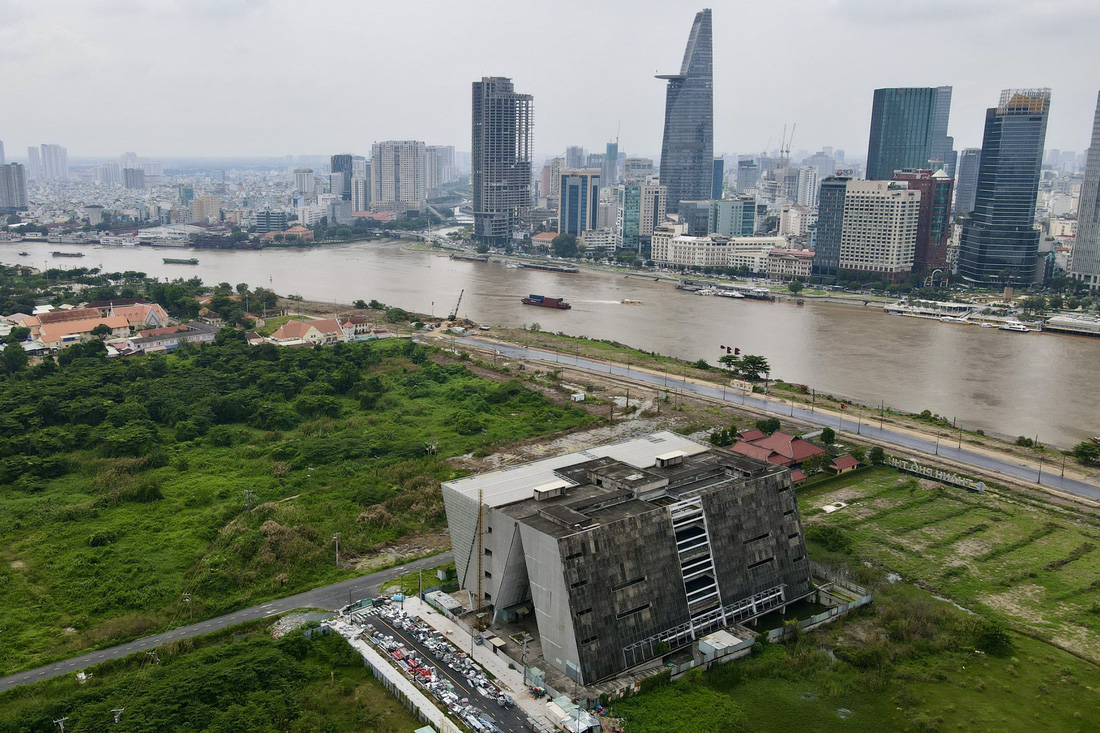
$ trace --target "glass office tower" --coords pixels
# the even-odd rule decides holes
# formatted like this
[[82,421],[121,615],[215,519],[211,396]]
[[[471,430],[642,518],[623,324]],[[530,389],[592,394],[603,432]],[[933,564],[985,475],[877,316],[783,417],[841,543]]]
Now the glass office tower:
[[706,9],[697,13],[692,27],[679,74],[658,75],[657,78],[667,80],[665,119],[660,167],[660,183],[667,187],[667,212],[676,213],[681,200],[710,199],[712,191],[713,171],[713,99],[711,11]]
[[987,110],[975,199],[974,210],[964,224],[960,246],[959,273],[970,282],[1004,285],[1032,283],[1034,279],[1040,232],[1033,226],[1050,100],[1050,89],[1009,89],[1002,92],[998,106]]

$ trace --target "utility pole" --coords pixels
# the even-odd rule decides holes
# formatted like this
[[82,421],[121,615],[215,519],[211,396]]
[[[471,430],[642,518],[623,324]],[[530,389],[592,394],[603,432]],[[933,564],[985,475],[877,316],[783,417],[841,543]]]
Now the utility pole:
[[189,612],[189,622],[193,622],[193,614],[192,593],[183,593],[183,602],[188,604]]
[[1061,469],[1061,475],[1064,479],[1064,472],[1066,460],[1066,455],[1067,454],[1063,453],[1063,459]]
[[1041,484],[1041,480],[1043,463],[1043,459],[1044,458],[1040,457],[1039,463],[1037,483]]
[[880,400],[880,431],[883,427],[884,402],[885,400]]
[[335,543],[335,563],[337,568],[341,567],[340,566],[339,559],[339,544],[340,532],[336,532],[333,536]]
[[59,726],[60,732],[64,733],[64,723],[69,719],[66,717],[59,719],[53,720],[54,724]]

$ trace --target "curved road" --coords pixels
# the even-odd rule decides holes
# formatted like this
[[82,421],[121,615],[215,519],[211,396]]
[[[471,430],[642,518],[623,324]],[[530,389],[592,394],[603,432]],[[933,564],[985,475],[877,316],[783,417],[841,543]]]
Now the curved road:
[[318,608],[335,611],[356,600],[372,597],[378,594],[383,583],[406,573],[443,564],[451,560],[452,554],[448,552],[409,562],[397,567],[350,579],[175,629],[23,672],[0,678],[0,693],[12,688],[80,670],[110,660],[153,649],[159,645],[185,638],[197,636],[251,621],[302,608]]
[[[945,458],[964,464],[1095,500],[1100,500],[1100,486],[1059,475],[1060,466],[1054,463],[1041,469],[1023,462],[959,448],[957,443],[935,441],[890,428],[882,427],[837,413],[814,411],[787,403],[781,403],[717,386],[697,383],[678,377],[546,350],[467,337],[456,337],[455,342],[480,348],[494,349],[501,355],[515,359],[532,358],[547,362],[556,362],[598,372],[622,376],[660,388],[690,392],[733,404],[741,404],[779,416],[790,416],[813,424],[852,432],[852,427],[859,434],[878,441]],[[873,420],[872,413],[868,412],[867,420]]]

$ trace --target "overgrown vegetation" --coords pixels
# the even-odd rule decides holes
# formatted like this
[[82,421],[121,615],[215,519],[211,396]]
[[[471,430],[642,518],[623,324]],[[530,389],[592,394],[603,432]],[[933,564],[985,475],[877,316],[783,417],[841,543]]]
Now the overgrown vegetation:
[[[585,412],[550,402],[517,381],[491,382],[428,348],[396,340],[305,349],[248,346],[232,332],[223,332],[217,343],[199,349],[185,345],[171,355],[108,360],[98,352],[83,353],[63,367],[48,361],[0,383],[0,674],[161,629],[191,617],[181,594],[191,593],[195,620],[346,577],[357,561],[409,533],[440,528],[445,518],[437,483],[454,475],[445,458],[590,422]],[[341,568],[334,566],[336,532],[340,532]]]
[[[66,731],[112,730],[148,733],[164,731],[257,732],[359,731],[383,733],[413,730],[418,724],[415,718],[375,680],[356,652],[341,636],[295,631],[275,641],[262,629],[243,636],[237,628],[229,638],[189,640],[158,649],[156,658],[142,654],[96,668],[86,682],[80,685],[71,675],[0,694],[0,733],[58,730],[54,721],[64,718]],[[121,710],[118,723],[114,724],[114,710]]]

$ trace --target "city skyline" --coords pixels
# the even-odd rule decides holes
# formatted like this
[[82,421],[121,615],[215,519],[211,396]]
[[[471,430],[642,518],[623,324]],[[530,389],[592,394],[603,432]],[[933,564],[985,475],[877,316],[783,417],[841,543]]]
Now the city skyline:
[[[397,11],[335,2],[311,14],[318,27],[335,26],[317,63],[301,63],[312,38],[291,4],[276,0],[243,0],[239,2],[57,3],[49,7],[4,0],[5,67],[22,82],[6,92],[6,102],[19,114],[0,117],[0,133],[11,161],[29,146],[50,140],[66,146],[73,158],[114,156],[134,148],[154,157],[245,157],[364,152],[375,140],[419,139],[466,148],[468,79],[504,75],[538,99],[535,157],[557,154],[573,143],[597,152],[619,132],[619,149],[632,155],[658,157],[665,90],[651,76],[678,65],[692,15],[702,7],[595,5],[531,5],[523,14],[541,34],[603,41],[607,27],[615,27],[619,38],[649,38],[649,43],[617,43],[601,62],[601,78],[613,82],[576,90],[560,83],[563,74],[588,72],[580,58],[549,66],[530,53],[530,33],[505,34],[484,19],[499,2],[447,6],[416,2],[400,16],[431,8],[414,32],[371,35],[366,47],[355,40],[368,29],[398,20]],[[714,1],[715,154],[752,153],[777,145],[784,124],[799,124],[793,148],[812,151],[827,144],[860,156],[866,144],[874,88],[950,84],[955,88],[950,130],[957,149],[980,146],[986,101],[1004,87],[1050,86],[1055,104],[1047,140],[1049,147],[1084,152],[1094,105],[1095,81],[1084,71],[1100,63],[1100,51],[1089,40],[1100,28],[1100,11],[1079,0],[1063,0],[1034,7],[1022,2],[893,3],[888,7],[862,0],[841,0],[827,5],[789,2],[756,8]],[[867,64],[826,84],[806,71],[837,42],[870,55],[892,55],[899,46],[918,45],[931,51],[919,65]],[[120,104],[105,88],[160,89],[165,73],[185,66],[190,72],[172,84],[175,97],[202,101],[182,116],[175,103]],[[326,66],[371,69],[367,85],[347,83],[345,74],[324,74]],[[57,103],[39,104],[40,91],[57,88],[79,116],[59,114]],[[376,103],[409,95],[407,79],[423,79],[418,95],[429,106]],[[790,54],[768,52],[773,36],[763,31],[781,23]],[[1002,38],[1025,36],[1043,56],[1019,54]],[[102,40],[139,23],[144,32],[127,35],[127,44],[104,44]],[[416,59],[398,51],[413,34],[423,37]],[[758,77],[750,85],[743,70],[756,67]]]

